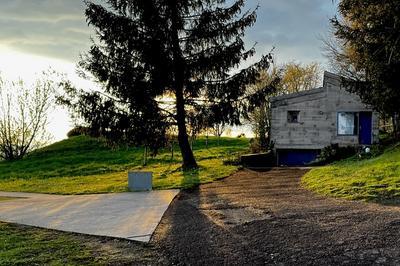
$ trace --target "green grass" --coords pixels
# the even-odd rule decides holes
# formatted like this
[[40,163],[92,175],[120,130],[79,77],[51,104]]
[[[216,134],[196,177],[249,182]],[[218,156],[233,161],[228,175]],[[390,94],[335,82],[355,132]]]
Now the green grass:
[[5,197],[0,196],[0,203],[2,201],[6,201],[15,199],[17,198]]
[[111,149],[101,140],[83,136],[67,139],[31,153],[25,159],[12,162],[0,162],[0,191],[9,191],[32,192],[59,194],[80,194],[101,193],[122,192],[127,191],[127,170],[135,170],[152,171],[154,174],[153,189],[184,188],[189,188],[201,183],[207,183],[228,176],[236,171],[238,167],[223,164],[223,160],[235,154],[245,152],[248,147],[248,140],[243,138],[221,138],[218,145],[216,138],[210,138],[207,148],[204,137],[196,140],[193,147],[194,153],[199,165],[199,170],[185,172],[181,170],[181,156],[177,146],[174,150],[174,157],[172,161],[170,151],[166,149],[161,151],[155,158],[150,158],[147,166],[142,166],[143,156],[143,148],[125,148]]
[[355,200],[361,200],[384,203],[400,203],[400,143],[385,150],[383,154],[375,158],[360,160],[353,158],[341,161],[327,166],[316,168],[307,173],[302,179],[302,184],[307,188],[321,194]]
[[146,248],[144,244],[86,236],[24,226],[9,224],[0,222],[0,266],[25,265],[127,265],[135,262],[138,264],[152,264],[151,258],[156,256],[155,251],[150,248]]

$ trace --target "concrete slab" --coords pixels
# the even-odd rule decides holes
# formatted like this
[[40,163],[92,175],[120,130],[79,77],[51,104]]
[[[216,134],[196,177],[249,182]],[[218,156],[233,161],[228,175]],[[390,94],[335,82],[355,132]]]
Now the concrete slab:
[[102,236],[106,236],[148,242],[152,234],[157,226],[170,203],[179,192],[179,190],[164,190],[160,191],[110,194],[82,195],[73,195],[67,196],[27,193],[0,192],[0,197],[10,197],[18,199],[3,201],[0,202],[0,220],[6,222],[15,223],[63,231]]

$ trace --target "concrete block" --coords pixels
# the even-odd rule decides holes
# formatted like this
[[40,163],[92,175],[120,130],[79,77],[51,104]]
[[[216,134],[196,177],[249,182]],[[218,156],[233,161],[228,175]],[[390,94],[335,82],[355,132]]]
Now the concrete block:
[[152,189],[152,172],[145,172],[131,171],[133,172],[128,172],[128,187],[130,191],[151,191]]

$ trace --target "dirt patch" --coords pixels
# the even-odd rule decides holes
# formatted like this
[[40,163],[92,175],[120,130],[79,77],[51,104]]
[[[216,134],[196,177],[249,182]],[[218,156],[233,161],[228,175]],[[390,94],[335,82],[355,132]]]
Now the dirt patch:
[[332,265],[345,264],[354,265],[377,264],[400,265],[400,208],[325,198],[314,194],[300,187],[300,177],[308,170],[302,169],[274,169],[266,172],[242,171],[222,181],[200,186],[196,191],[182,192],[170,207],[164,216],[152,239],[152,243],[168,258],[170,264],[279,264]]
[[235,226],[244,224],[252,221],[263,220],[271,218],[271,216],[268,212],[250,207],[244,208],[234,208],[220,209],[216,209],[202,210],[208,217],[210,219],[217,224],[221,226],[233,227]]

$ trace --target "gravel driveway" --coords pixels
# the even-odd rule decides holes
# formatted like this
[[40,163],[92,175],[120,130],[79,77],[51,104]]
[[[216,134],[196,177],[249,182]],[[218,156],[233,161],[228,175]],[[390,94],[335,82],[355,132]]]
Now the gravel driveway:
[[400,207],[394,207],[331,199],[316,195],[301,188],[299,184],[300,178],[307,170],[295,169],[275,169],[265,172],[259,172],[244,170],[222,181],[200,186],[197,190],[183,192],[178,196],[165,214],[150,242],[168,259],[171,264],[293,264],[299,265],[310,264],[320,265],[357,264],[400,264]]

